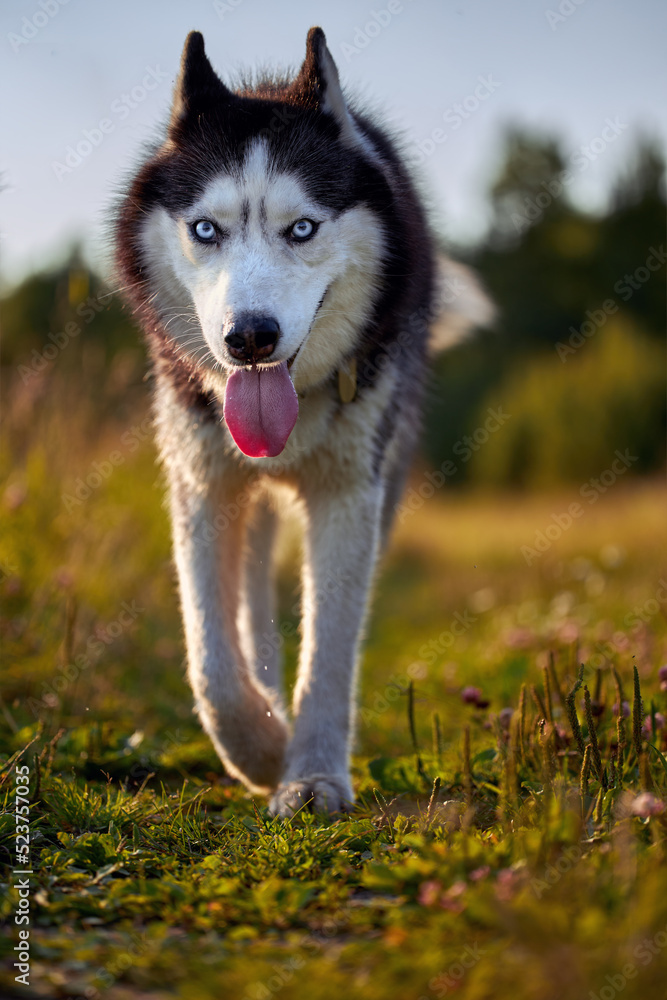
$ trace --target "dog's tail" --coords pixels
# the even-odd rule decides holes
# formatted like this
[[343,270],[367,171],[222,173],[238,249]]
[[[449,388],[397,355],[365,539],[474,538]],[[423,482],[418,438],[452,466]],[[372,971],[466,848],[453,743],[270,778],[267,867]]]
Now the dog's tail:
[[472,269],[451,259],[442,253],[438,257],[438,266],[436,284],[436,317],[432,324],[429,348],[431,353],[437,353],[448,349],[463,341],[475,328],[493,326],[497,313],[496,307],[483,287],[479,278]]

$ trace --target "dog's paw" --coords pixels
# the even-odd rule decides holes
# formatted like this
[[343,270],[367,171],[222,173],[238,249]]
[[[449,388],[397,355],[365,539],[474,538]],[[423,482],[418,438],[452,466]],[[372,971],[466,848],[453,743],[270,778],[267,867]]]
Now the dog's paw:
[[282,783],[270,799],[269,808],[272,815],[287,818],[304,808],[312,812],[332,814],[351,811],[353,807],[354,797],[349,781],[346,777],[323,774],[313,774],[302,778]]

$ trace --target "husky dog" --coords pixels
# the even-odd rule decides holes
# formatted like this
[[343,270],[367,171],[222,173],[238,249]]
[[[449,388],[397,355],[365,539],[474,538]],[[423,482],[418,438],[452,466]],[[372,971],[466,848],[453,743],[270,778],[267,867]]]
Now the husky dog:
[[[349,769],[357,662],[372,581],[417,440],[436,273],[434,243],[423,207],[391,138],[373,121],[348,106],[321,28],[308,33],[305,61],[295,78],[261,79],[230,91],[210,67],[201,33],[191,32],[186,41],[166,137],[141,167],[118,210],[115,235],[119,277],[147,337],[156,382],[155,409],[158,444],[167,476],[190,681],[198,714],[226,768],[252,791],[271,794],[270,809],[287,817],[306,804],[317,811],[337,812],[354,801]],[[302,639],[291,727],[280,695],[280,635],[275,623],[272,552],[277,519],[287,499],[303,518]]]

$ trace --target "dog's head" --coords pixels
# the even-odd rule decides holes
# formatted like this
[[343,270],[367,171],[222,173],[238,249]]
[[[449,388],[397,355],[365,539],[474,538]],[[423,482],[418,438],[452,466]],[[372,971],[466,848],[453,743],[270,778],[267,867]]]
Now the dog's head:
[[[183,358],[225,382],[225,417],[240,448],[250,454],[281,450],[296,418],[294,386],[301,391],[329,377],[352,350],[360,327],[368,321],[379,290],[386,245],[382,215],[391,209],[391,185],[377,149],[346,104],[322,29],[314,28],[308,33],[306,57],[298,75],[291,81],[266,81],[231,92],[217,76],[205,54],[202,35],[193,31],[186,40],[166,141],[140,174],[129,197],[142,207],[135,215],[134,245],[138,248],[145,285],[164,329]],[[277,425],[271,441],[255,442],[268,418]]]

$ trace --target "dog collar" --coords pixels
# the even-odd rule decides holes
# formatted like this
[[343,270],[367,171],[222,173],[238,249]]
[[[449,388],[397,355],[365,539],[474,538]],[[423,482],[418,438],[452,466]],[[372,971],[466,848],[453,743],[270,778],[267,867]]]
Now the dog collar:
[[357,390],[357,365],[356,358],[352,357],[349,361],[343,363],[338,371],[338,391],[341,402],[348,403],[354,400]]

